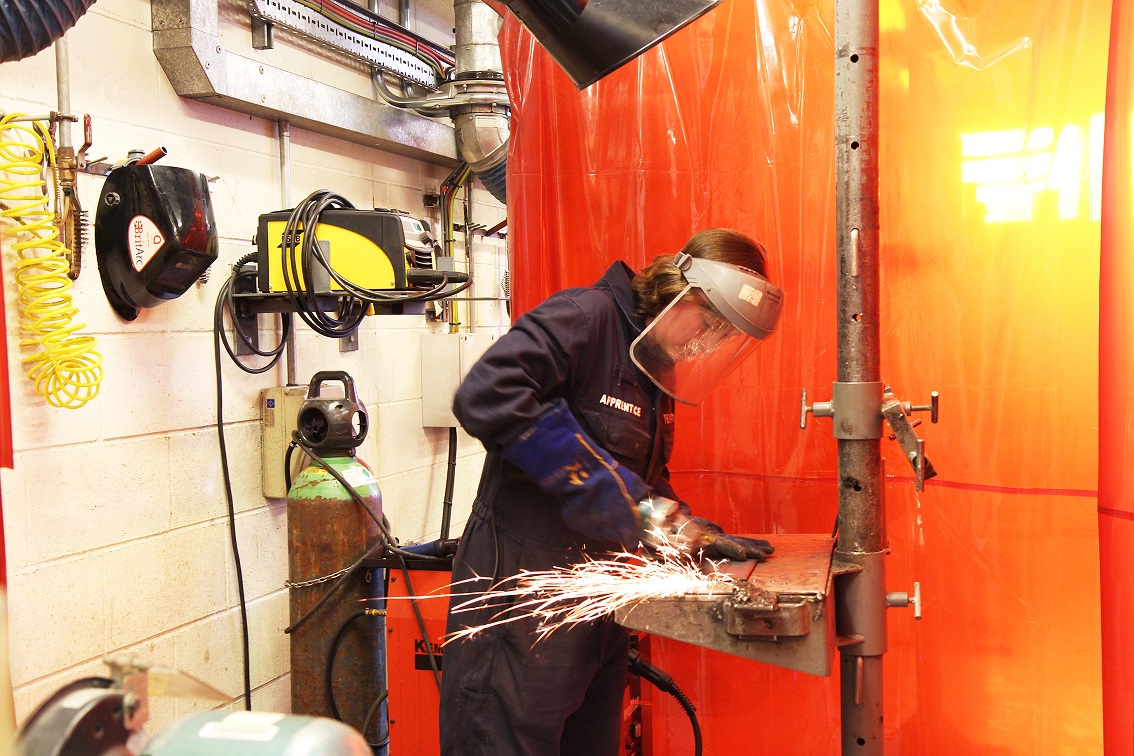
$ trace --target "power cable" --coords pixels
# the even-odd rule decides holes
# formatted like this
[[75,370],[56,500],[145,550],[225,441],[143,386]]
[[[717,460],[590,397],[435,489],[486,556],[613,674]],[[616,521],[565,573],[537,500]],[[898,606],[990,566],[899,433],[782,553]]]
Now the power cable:
[[[283,316],[283,336],[279,346],[273,350],[261,351],[256,349],[240,328],[236,318],[231,295],[235,280],[246,273],[242,269],[251,260],[246,255],[234,265],[232,274],[219,293],[215,304],[213,325],[216,390],[216,423],[226,499],[230,541],[235,564],[241,622],[243,679],[244,687],[245,709],[251,711],[250,648],[246,596],[235,519],[235,512],[223,419],[223,385],[221,365],[221,349],[222,343],[232,359],[243,371],[251,373],[263,373],[277,363],[282,352],[291,323],[290,315]],[[234,329],[257,354],[273,357],[268,364],[260,368],[250,368],[242,363],[235,355],[224,331],[223,322],[223,311],[226,304],[230,307]]]
[[694,738],[696,756],[702,756],[702,735],[693,704],[674,682],[671,676],[641,657],[640,653],[636,648],[631,648],[629,654],[629,671],[648,681],[660,690],[673,696],[686,712],[691,722]]
[[[295,206],[285,226],[282,243],[283,262],[282,267],[284,286],[288,296],[303,321],[315,332],[330,338],[345,338],[355,333],[372,304],[385,305],[444,299],[466,290],[473,284],[471,278],[459,275],[463,279],[460,286],[450,289],[449,285],[459,274],[441,273],[439,281],[426,291],[384,291],[368,289],[349,280],[334,269],[319,243],[316,232],[321,215],[328,210],[355,209],[352,203],[341,195],[325,190],[316,190]],[[312,282],[316,280],[316,263],[343,292],[318,293]],[[324,301],[331,295],[338,301],[336,314],[324,309]]]
[[[281,313],[281,336],[277,345],[269,350],[261,350],[251,336],[245,333],[236,315],[235,290],[237,281],[243,279],[256,279],[257,271],[245,267],[256,258],[256,253],[251,253],[239,259],[232,267],[232,275],[221,287],[214,309],[214,333],[219,333],[220,340],[231,359],[242,371],[253,374],[260,374],[269,370],[277,364],[285,348],[292,329],[292,318],[290,313]],[[261,367],[251,367],[245,364],[236,353],[223,326],[223,312],[226,307],[229,312],[233,331],[251,352],[257,355],[272,358],[267,364]]]

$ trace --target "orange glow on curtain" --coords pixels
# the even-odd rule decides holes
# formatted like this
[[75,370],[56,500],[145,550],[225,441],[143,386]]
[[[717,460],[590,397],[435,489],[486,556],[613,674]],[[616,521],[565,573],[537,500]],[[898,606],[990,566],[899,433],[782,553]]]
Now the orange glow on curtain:
[[1105,747],[1106,754],[1134,754],[1134,565],[1134,473],[1131,469],[1134,434],[1134,163],[1134,122],[1134,12],[1127,3],[1116,0],[1113,7],[1106,103],[1105,159],[1102,174],[1102,227],[1101,241],[1099,395],[1100,406],[1099,441],[1099,531],[1102,590],[1107,599],[1102,606],[1102,629]]
[[[941,423],[918,428],[939,475],[918,495],[898,446],[887,440],[888,590],[907,590],[921,580],[926,618],[915,624],[910,611],[892,610],[885,680],[887,749],[895,753],[1092,753],[1102,748],[1097,472],[1100,147],[1110,3],[976,4],[967,18],[960,5],[884,0],[881,11],[881,194],[882,376],[906,402],[927,403],[931,389],[941,392]],[[720,6],[645,55],[581,93],[509,15],[501,36],[513,116],[508,195],[516,311],[522,313],[559,288],[592,283],[615,258],[639,267],[660,253],[673,254],[696,229],[735,227],[769,246],[772,279],[788,292],[779,332],[700,407],[678,409],[678,448],[671,466],[676,490],[700,513],[736,532],[831,532],[836,510],[835,445],[829,420],[811,419],[799,430],[800,389],[812,400],[828,400],[836,371],[832,2],[725,0]],[[651,659],[672,674],[697,707],[707,753],[812,754],[839,752],[838,677],[817,679],[654,637]],[[692,752],[690,724],[676,703],[655,698],[651,736],[654,754]]]

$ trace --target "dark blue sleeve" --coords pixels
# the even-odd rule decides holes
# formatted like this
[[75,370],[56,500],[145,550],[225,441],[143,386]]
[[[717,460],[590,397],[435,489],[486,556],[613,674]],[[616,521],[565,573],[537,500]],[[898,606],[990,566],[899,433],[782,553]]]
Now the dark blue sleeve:
[[552,402],[560,396],[585,357],[587,349],[604,348],[590,342],[593,331],[584,305],[588,297],[604,296],[596,292],[585,292],[580,296],[555,295],[521,317],[511,329],[491,346],[467,374],[457,392],[453,407],[454,414],[468,433],[482,442],[490,452],[508,445],[553,406]]

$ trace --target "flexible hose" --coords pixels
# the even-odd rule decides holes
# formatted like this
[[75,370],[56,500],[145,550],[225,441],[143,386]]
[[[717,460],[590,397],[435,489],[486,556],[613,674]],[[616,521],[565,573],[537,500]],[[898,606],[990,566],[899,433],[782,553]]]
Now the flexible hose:
[[71,322],[79,313],[72,299],[67,250],[59,240],[47,194],[43,170],[44,158],[54,165],[54,146],[43,124],[15,120],[21,115],[9,114],[0,119],[0,215],[16,223],[4,231],[16,240],[12,248],[17,252],[16,273],[21,333],[20,346],[37,350],[22,358],[28,379],[35,383],[35,390],[52,406],[77,410],[98,395],[103,375],[102,360],[95,337],[79,333],[86,324]]
[[30,2],[23,0],[0,0],[0,63],[15,61],[35,54],[46,48],[62,36],[87,10],[95,0],[37,0]]

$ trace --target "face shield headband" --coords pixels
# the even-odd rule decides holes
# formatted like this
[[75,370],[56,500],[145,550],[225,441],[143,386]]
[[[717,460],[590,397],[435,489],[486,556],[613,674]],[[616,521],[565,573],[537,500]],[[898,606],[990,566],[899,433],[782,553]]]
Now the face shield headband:
[[757,273],[739,266],[702,259],[679,253],[673,261],[688,282],[686,288],[650,322],[629,348],[632,360],[661,390],[683,404],[697,404],[753,351],[758,343],[774,333],[782,306],[783,292]]

